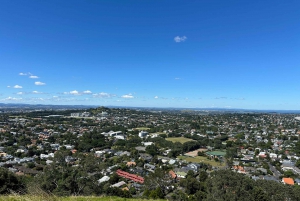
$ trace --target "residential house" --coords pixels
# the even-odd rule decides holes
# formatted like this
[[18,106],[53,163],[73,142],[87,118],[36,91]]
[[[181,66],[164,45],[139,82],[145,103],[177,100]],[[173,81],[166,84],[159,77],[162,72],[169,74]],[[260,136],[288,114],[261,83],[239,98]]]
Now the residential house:
[[290,185],[294,185],[294,180],[291,178],[282,178],[282,183],[285,184]]

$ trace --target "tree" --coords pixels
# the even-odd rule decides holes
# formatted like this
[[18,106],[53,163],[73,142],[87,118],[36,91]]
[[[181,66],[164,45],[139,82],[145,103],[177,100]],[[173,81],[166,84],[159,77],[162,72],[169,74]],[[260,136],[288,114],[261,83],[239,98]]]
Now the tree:
[[266,193],[262,188],[258,187],[254,187],[252,196],[253,196],[255,200],[264,201],[269,201],[270,199]]
[[153,156],[157,155],[158,151],[158,148],[153,144],[151,145],[146,147],[146,153],[151,154],[149,155]]
[[187,173],[186,177],[189,178],[194,178],[195,176],[195,175],[194,171],[190,170],[187,172]]
[[20,179],[11,172],[8,170],[4,168],[0,168],[0,194],[8,194],[12,192],[21,193],[25,193],[25,186],[20,180]]
[[300,160],[297,160],[295,164],[296,167],[300,168]]
[[200,171],[199,178],[200,182],[205,182],[208,177],[208,174],[204,171]]
[[149,195],[150,198],[155,199],[164,198],[164,195],[161,188],[159,187],[155,188],[157,189],[151,191]]
[[145,181],[144,186],[145,184],[145,189],[154,190],[158,188],[160,188],[163,194],[166,195],[171,189],[170,190],[170,185],[173,180],[171,176],[168,172],[158,168],[154,171],[156,172],[150,173],[146,178],[145,176]]
[[61,150],[57,152],[56,151],[53,161],[51,165],[45,167],[43,172],[35,177],[33,183],[45,191],[60,196],[67,196],[90,195],[91,193],[100,194],[103,190],[99,188],[97,180],[100,178],[89,174],[91,172],[97,171],[97,158],[90,156],[78,155],[79,162],[78,166],[72,166],[64,160],[69,154],[69,150]]

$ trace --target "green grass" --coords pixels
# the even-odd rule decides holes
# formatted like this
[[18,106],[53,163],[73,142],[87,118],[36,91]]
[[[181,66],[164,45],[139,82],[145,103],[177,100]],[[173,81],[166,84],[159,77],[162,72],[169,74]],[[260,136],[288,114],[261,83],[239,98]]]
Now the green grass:
[[186,160],[187,162],[191,162],[200,163],[200,162],[212,165],[214,167],[222,167],[226,165],[223,163],[220,164],[220,162],[217,162],[213,160],[207,159],[206,157],[202,156],[191,157],[185,156],[178,156],[178,158],[182,160]]
[[182,144],[186,142],[193,141],[193,140],[188,138],[182,137],[174,137],[170,138],[166,138],[166,140],[171,141],[174,143],[177,142],[183,143]]
[[[127,198],[123,198],[112,196],[103,197],[87,196],[79,196],[73,197],[75,196],[67,197],[61,197],[51,196],[49,195],[45,197],[46,196],[24,195],[10,195],[6,196],[0,196],[0,201],[42,201],[40,200],[47,201],[155,201],[151,199],[143,199]],[[155,200],[158,201],[164,201],[162,200]]]

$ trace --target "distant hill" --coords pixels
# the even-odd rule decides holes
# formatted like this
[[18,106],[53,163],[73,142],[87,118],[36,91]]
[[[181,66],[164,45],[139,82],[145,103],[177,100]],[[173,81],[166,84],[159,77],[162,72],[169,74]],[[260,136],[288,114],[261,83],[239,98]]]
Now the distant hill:
[[[136,107],[116,106],[106,106],[104,107],[111,108],[116,108],[131,109],[147,111],[171,111],[178,112],[178,111],[191,113],[190,112],[204,113],[202,114],[209,113],[267,113],[290,114],[300,114],[300,110],[262,110],[250,109],[228,108],[184,108],[162,107]],[[101,107],[102,106],[96,105],[55,105],[33,104],[11,103],[0,103],[0,111],[3,110],[65,110],[76,109],[80,110],[81,109],[85,109]]]

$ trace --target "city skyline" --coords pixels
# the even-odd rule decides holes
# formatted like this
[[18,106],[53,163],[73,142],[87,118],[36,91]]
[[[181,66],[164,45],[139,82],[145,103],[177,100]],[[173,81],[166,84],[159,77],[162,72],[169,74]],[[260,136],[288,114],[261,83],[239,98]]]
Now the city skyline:
[[0,82],[0,103],[54,104],[63,105],[88,105],[150,107],[211,108],[271,109],[278,110],[300,110],[300,88],[298,82],[300,71],[299,52],[300,16],[299,11],[300,5],[299,1],[266,1],[262,2],[244,1],[162,1],[158,2],[148,1],[57,1],[45,2],[3,1],[0,16],[0,63],[2,71]]

